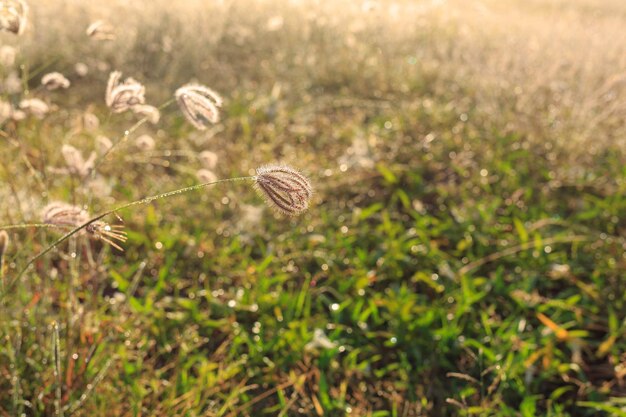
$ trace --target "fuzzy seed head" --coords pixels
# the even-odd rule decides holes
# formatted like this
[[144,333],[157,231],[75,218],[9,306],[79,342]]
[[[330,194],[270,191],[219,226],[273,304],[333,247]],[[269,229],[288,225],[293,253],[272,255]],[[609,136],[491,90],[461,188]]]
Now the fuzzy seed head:
[[113,40],[115,37],[113,27],[107,23],[101,20],[97,20],[89,25],[86,30],[86,35],[91,38],[95,40]]
[[83,115],[82,122],[83,120],[83,126],[85,130],[91,132],[95,131],[99,128],[100,124],[100,122],[98,118],[95,114],[88,112]]
[[144,104],[140,104],[132,107],[132,111],[136,114],[142,117],[147,119],[150,123],[155,124],[159,123],[160,117],[160,113],[159,109],[153,106]]
[[255,187],[259,193],[271,207],[275,208],[279,212],[291,216],[295,216],[299,215],[308,209],[313,192],[310,181],[298,171],[286,165],[267,165],[256,169]]
[[54,202],[47,205],[42,211],[42,219],[44,223],[66,228],[75,228],[85,223],[89,220],[88,213],[80,207],[60,202]]
[[120,113],[128,110],[137,105],[144,104],[145,102],[145,87],[134,79],[128,78],[122,82],[120,81],[122,73],[118,71],[115,71],[110,74],[107,86],[105,100],[108,107],[115,113]]
[[60,88],[67,89],[70,85],[70,81],[64,76],[58,72],[53,72],[47,74],[43,76],[41,80],[41,84],[48,90],[55,90]]
[[0,99],[0,124],[10,119],[16,121],[22,120],[26,118],[26,113],[20,109],[16,108],[7,101]]
[[74,69],[77,75],[81,77],[85,77],[88,73],[89,72],[89,68],[86,64],[82,62],[79,62],[74,65]]
[[12,109],[11,119],[16,122],[24,120],[26,118],[26,114],[24,111],[17,109]]
[[202,85],[188,84],[175,91],[175,97],[186,119],[195,127],[200,130],[206,130],[209,124],[216,124],[219,120],[219,109],[223,103],[222,98],[214,91]]
[[23,0],[0,0],[0,30],[9,32],[20,35],[24,32],[26,26],[28,10],[28,4]]
[[24,111],[29,113],[37,118],[42,118],[48,113],[50,109],[48,105],[43,101],[36,98],[26,99],[19,102],[19,108]]
[[7,45],[3,45],[5,46],[0,47],[0,65],[7,67],[12,67],[15,63],[17,52],[14,47]]
[[23,87],[22,80],[16,71],[11,71],[7,76],[2,84],[2,93],[13,94],[21,93]]
[[[89,221],[89,216],[86,210],[76,206],[61,202],[54,202],[47,205],[42,211],[43,223],[50,224],[61,228],[70,229],[74,229],[83,225]],[[99,219],[87,225],[80,233],[86,233],[92,238],[104,241],[119,250],[124,250],[115,242],[125,242],[127,238],[126,232],[123,231],[123,225],[112,225]]]
[[2,123],[7,120],[11,118],[13,113],[13,108],[10,103],[0,100],[0,123]]
[[154,149],[155,147],[155,140],[149,135],[145,134],[140,136],[135,140],[135,144],[140,150],[145,151],[149,151]]
[[204,151],[199,154],[199,158],[204,167],[210,170],[214,170],[216,166],[218,161],[218,157],[216,153],[209,151]]
[[70,173],[82,178],[86,177],[94,167],[96,156],[95,152],[92,152],[87,160],[84,159],[81,152],[76,148],[70,145],[64,144],[61,149],[62,154]]
[[218,180],[218,178],[215,173],[207,169],[201,169],[196,172],[196,175],[198,179],[201,183],[207,183],[214,182]]
[[10,242],[9,236],[7,232],[5,230],[1,230],[3,231],[0,231],[0,267],[5,254]]
[[101,135],[100,135],[95,138],[96,144],[96,149],[98,153],[98,154],[103,155],[107,153],[112,147],[113,146],[112,142],[108,137]]

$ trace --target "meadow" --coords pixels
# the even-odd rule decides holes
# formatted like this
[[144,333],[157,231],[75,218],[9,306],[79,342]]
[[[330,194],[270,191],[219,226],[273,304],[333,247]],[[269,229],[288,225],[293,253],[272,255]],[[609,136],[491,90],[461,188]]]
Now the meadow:
[[[621,0],[151,0],[92,2],[76,0],[29,0],[23,31],[10,25],[21,4],[18,0],[0,0],[0,250],[0,416],[366,416],[370,417],[463,416],[626,416],[626,3]],[[310,203],[298,200],[297,217],[281,213],[264,203],[257,167],[283,163],[303,173],[315,189]],[[207,106],[212,113],[192,118],[180,106],[180,87],[203,85],[222,96]],[[134,201],[199,184],[240,177],[116,210],[89,226],[83,222]],[[120,100],[145,95],[145,107],[117,110],[110,84]]]

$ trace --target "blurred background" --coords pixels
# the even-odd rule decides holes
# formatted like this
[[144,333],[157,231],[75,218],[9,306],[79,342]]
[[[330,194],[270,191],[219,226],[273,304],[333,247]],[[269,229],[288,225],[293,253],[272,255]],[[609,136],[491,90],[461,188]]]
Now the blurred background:
[[[78,205],[93,214],[143,197],[199,183],[199,170],[209,167],[218,179],[249,175],[260,165],[281,161],[304,171],[316,188],[310,211],[295,219],[278,215],[245,183],[222,184],[118,213],[128,235],[122,251],[82,236],[69,240],[35,263],[0,304],[0,415],[233,416],[569,416],[626,415],[626,30],[626,3],[621,0],[240,0],[128,1],[31,0],[24,34],[0,33],[0,68],[3,102],[17,104],[23,99],[40,98],[50,107],[45,115],[7,118],[0,127],[0,214],[3,225],[41,222],[41,209],[54,200]],[[139,118],[130,112],[112,115],[104,101],[107,79],[115,69],[145,85],[147,103],[158,107],[171,100],[176,89],[189,82],[204,84],[224,97],[220,122],[201,132],[187,122],[174,102],[162,108],[160,122],[132,128]],[[55,229],[11,229],[3,278],[10,280],[39,252],[61,236]],[[71,144],[86,161],[103,136],[115,140],[131,133],[89,178],[73,176],[61,147]],[[60,71],[72,86],[49,92],[40,86],[42,74]],[[98,21],[96,33],[86,34],[88,26]]]

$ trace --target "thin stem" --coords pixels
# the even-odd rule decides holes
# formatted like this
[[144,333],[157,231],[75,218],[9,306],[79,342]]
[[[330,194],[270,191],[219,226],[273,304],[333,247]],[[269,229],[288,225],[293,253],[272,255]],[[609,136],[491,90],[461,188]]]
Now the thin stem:
[[175,190],[151,196],[119,206],[115,208],[104,212],[92,218],[83,224],[75,228],[64,235],[29,260],[25,267],[18,273],[16,277],[12,279],[6,287],[4,292],[0,296],[0,300],[8,293],[30,267],[34,263],[52,250],[57,246],[90,225],[109,215],[128,208],[140,205],[144,205],[156,200],[170,197],[188,192],[198,190],[213,185],[230,182],[253,180],[257,177],[253,176],[245,176],[225,179],[204,183]]
[[39,223],[26,223],[22,224],[19,224],[0,226],[0,230],[22,229],[31,228],[59,228],[59,226],[51,224]]
[[59,61],[61,57],[56,57],[45,63],[43,64],[39,67],[35,69],[28,74],[28,79],[27,77],[26,82],[32,81],[35,77],[42,73],[48,68]]
[[60,343],[59,336],[59,330],[58,323],[54,322],[52,324],[53,329],[52,338],[52,342],[54,366],[54,375],[56,379],[55,390],[55,398],[54,403],[55,409],[55,413],[57,417],[63,417],[63,411],[61,407],[62,393],[61,359]]

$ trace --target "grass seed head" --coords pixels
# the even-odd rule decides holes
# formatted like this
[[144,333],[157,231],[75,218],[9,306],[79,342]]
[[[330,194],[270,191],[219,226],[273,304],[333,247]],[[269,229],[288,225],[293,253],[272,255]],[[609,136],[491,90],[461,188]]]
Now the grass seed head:
[[188,84],[175,91],[175,97],[183,114],[188,121],[199,130],[206,130],[209,124],[216,124],[219,120],[219,109],[223,103],[222,98],[214,91],[202,85]]
[[61,202],[54,202],[47,205],[42,211],[42,217],[43,223],[65,228],[74,228],[83,224],[89,220],[88,213],[80,207]]
[[115,39],[114,30],[112,26],[105,22],[101,20],[97,20],[89,25],[86,30],[86,35],[91,38],[95,40],[111,40]]
[[144,104],[140,104],[132,107],[132,111],[136,114],[142,117],[147,119],[150,123],[155,124],[159,123],[160,117],[160,113],[159,109],[153,106]]
[[74,174],[82,178],[86,177],[94,167],[96,156],[95,152],[92,152],[87,160],[84,159],[81,152],[73,146],[65,144],[61,147],[61,152],[65,160],[67,167],[71,174]]
[[101,135],[100,135],[96,137],[96,149],[98,153],[98,154],[103,155],[107,153],[112,147],[113,146],[112,142],[108,137]]
[[123,252],[123,248],[116,242],[124,243],[127,239],[127,235],[125,231],[123,231],[123,225],[110,225],[109,223],[99,220],[88,225],[85,229],[88,234],[94,238],[105,242],[109,244],[113,247]]
[[7,232],[5,230],[1,230],[3,231],[0,231],[0,271],[3,266],[4,261],[4,257],[10,242],[9,236]]
[[218,178],[215,173],[207,169],[201,169],[196,172],[196,175],[198,179],[201,183],[207,183],[214,182],[218,180]]
[[20,109],[40,119],[44,117],[50,110],[49,106],[45,102],[41,100],[36,98],[26,99],[20,101],[19,106]]
[[89,68],[86,64],[82,62],[79,62],[74,65],[74,69],[76,73],[79,77],[85,77],[89,72]]
[[86,112],[83,116],[82,120],[84,129],[89,132],[93,132],[97,130],[99,128],[100,124],[99,118],[94,114],[90,112]]
[[210,170],[214,170],[216,166],[218,161],[218,157],[217,154],[211,151],[204,151],[199,154],[199,158],[204,167]]
[[128,78],[122,82],[120,80],[122,73],[118,71],[115,71],[110,74],[107,86],[105,100],[108,107],[115,113],[121,113],[141,104],[145,104],[145,88],[142,84],[131,78]]
[[58,72],[53,72],[47,74],[43,76],[41,80],[41,84],[48,90],[55,90],[60,88],[67,89],[70,85],[70,81],[62,74]]
[[0,30],[9,32],[20,35],[24,32],[26,26],[28,10],[28,4],[23,0],[2,0],[0,3]]
[[308,209],[310,200],[313,192],[309,179],[296,170],[286,165],[266,165],[256,169],[255,183],[255,187],[268,204],[279,212],[286,215],[295,216],[299,215]]
[[3,45],[0,49],[0,65],[7,67],[12,67],[15,63],[17,53],[15,48],[11,46],[7,45]]
[[8,119],[12,117],[13,109],[10,103],[6,102],[7,101],[0,100],[0,123],[2,123]]
[[135,140],[135,144],[140,150],[145,151],[149,151],[154,149],[155,147],[155,140],[149,135],[145,134],[140,136]]

